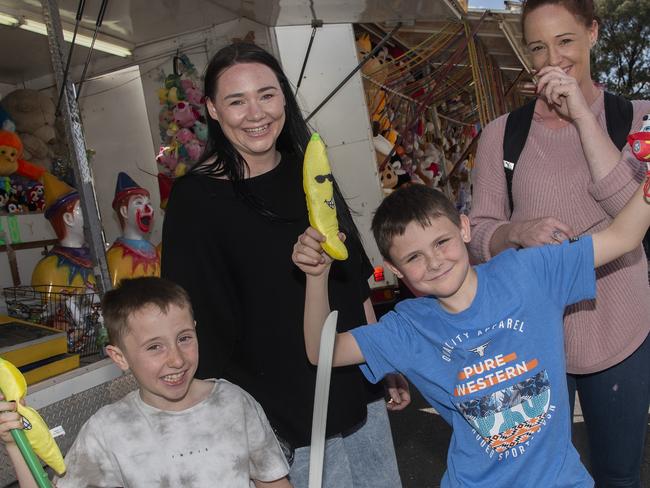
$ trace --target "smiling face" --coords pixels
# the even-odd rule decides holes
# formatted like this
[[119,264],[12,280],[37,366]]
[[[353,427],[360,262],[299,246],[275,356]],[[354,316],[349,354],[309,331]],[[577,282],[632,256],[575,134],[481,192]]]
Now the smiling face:
[[256,63],[241,63],[230,66],[218,76],[214,100],[208,99],[206,103],[210,117],[217,121],[226,137],[251,166],[257,163],[264,164],[275,161],[276,156],[275,145],[285,123],[285,100],[278,79],[272,70],[264,64]]
[[149,405],[162,410],[175,411],[183,410],[193,405],[194,401],[191,389],[198,362],[198,345],[194,321],[188,308],[170,304],[166,313],[156,306],[149,304],[128,317],[128,331],[122,338],[120,346],[108,346],[107,351],[111,357],[122,370],[131,370],[139,385],[142,400]]
[[474,270],[470,266],[466,244],[470,239],[469,219],[462,214],[460,228],[446,217],[430,218],[430,225],[424,227],[417,222],[412,222],[407,225],[403,234],[394,237],[389,251],[391,262],[386,263],[397,276],[404,281],[411,291],[417,296],[435,296],[444,307],[455,312],[462,310],[467,302],[471,302],[476,290],[476,279]]
[[545,66],[558,66],[571,76],[576,79],[583,90],[591,84],[590,61],[590,50],[598,37],[598,24],[594,21],[590,26],[586,26],[583,20],[572,13],[561,5],[548,4],[538,7],[527,14],[524,24],[524,35],[534,68],[538,71]]

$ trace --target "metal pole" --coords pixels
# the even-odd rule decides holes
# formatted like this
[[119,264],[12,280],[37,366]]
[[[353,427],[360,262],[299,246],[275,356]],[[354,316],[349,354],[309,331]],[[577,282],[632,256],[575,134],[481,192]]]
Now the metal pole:
[[83,136],[79,108],[75,97],[73,85],[69,78],[64,85],[64,54],[62,29],[57,0],[41,0],[43,11],[44,20],[47,27],[48,41],[54,74],[58,88],[63,94],[61,106],[61,111],[75,179],[80,197],[80,203],[84,216],[84,235],[92,256],[98,291],[101,296],[112,288],[105,253],[105,240],[95,192],[91,170],[87,158],[85,141]]
[[366,62],[378,52],[383,46],[397,31],[401,27],[402,23],[398,22],[390,33],[385,36],[381,40],[370,53],[367,54],[362,60],[332,91],[310,114],[305,120],[307,122],[336,94],[342,86],[344,86],[355,73],[364,66]]

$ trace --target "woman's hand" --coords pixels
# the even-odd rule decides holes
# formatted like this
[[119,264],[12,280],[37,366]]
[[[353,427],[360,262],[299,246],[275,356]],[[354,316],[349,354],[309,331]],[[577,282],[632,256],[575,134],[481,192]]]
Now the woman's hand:
[[[294,245],[292,256],[293,261],[296,266],[308,275],[315,276],[320,276],[328,270],[333,260],[322,248],[322,244],[325,240],[325,236],[312,227],[308,227],[304,233],[300,235],[297,241]],[[345,242],[345,235],[339,231],[339,238]]]
[[16,406],[15,402],[8,402],[4,401],[4,397],[0,393],[0,441],[6,444],[15,443],[10,433],[10,430],[15,429],[22,429],[23,425],[22,418],[17,412]]
[[586,117],[594,117],[582,91],[576,79],[566,73],[560,68],[556,66],[546,66],[537,73],[538,80],[536,90],[537,94],[541,96],[549,105],[550,107],[562,116],[574,122]]
[[510,242],[520,247],[530,247],[548,244],[558,244],[567,239],[574,236],[573,228],[556,219],[551,217],[546,217],[542,218],[521,222],[512,223],[508,238]]

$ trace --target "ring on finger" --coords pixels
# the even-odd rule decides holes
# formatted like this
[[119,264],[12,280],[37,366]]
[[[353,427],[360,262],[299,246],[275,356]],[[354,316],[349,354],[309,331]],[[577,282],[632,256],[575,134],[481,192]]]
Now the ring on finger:
[[551,234],[551,238],[556,241],[561,241],[561,232],[558,230],[554,230]]

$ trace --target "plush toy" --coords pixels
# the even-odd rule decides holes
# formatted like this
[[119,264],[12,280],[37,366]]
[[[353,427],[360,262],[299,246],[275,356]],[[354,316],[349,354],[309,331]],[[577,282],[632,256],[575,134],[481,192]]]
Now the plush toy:
[[0,106],[0,130],[4,130],[8,131],[15,132],[15,124],[5,109]]
[[382,187],[385,193],[389,193],[396,188],[397,184],[397,176],[391,164],[386,163],[380,173],[380,179]]
[[195,123],[199,118],[200,114],[197,110],[193,108],[191,104],[186,102],[180,101],[176,105],[172,111],[173,113],[174,121],[181,127],[188,128],[193,127]]
[[196,121],[194,127],[194,133],[197,137],[198,140],[203,142],[207,141],[208,135],[208,133],[207,124],[204,123],[200,121]]
[[325,146],[318,133],[313,133],[306,149],[303,164],[303,187],[306,197],[310,225],[311,225],[325,236],[326,240],[322,244],[323,250],[332,258],[338,260],[346,260],[348,256],[347,248],[338,236],[339,230],[334,195],[333,178],[327,155]]
[[23,153],[23,145],[19,136],[13,132],[0,130],[0,176],[8,176],[15,173],[25,177],[37,180],[42,176],[45,170],[41,167],[28,162],[22,159]]
[[57,130],[56,124],[55,107],[53,100],[45,92],[27,89],[18,89],[5,96],[1,103],[15,124],[16,131],[21,138],[24,146],[24,158],[45,168],[49,165],[53,157],[67,155],[61,132]]
[[204,97],[198,83],[199,75],[188,57],[184,53],[174,57],[174,72],[164,77],[164,86],[158,90],[158,97],[162,106],[159,115],[159,128],[161,139],[161,145],[156,160],[158,165],[159,177],[163,179],[168,190],[175,178],[183,175],[200,157],[203,152],[208,135],[208,130],[203,112]]
[[176,132],[175,137],[174,135],[176,141],[177,141],[181,144],[185,144],[190,142],[190,141],[194,140],[195,137],[193,133],[187,128],[181,128]]

